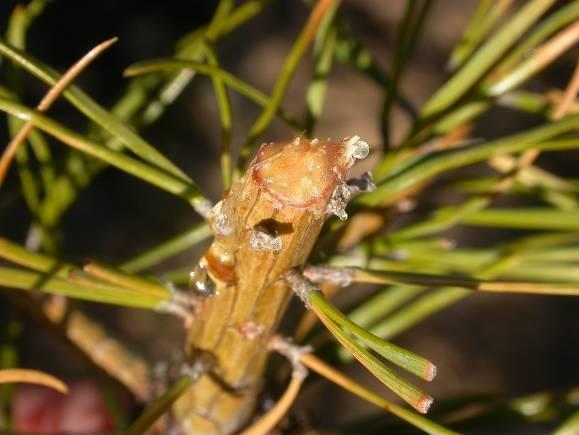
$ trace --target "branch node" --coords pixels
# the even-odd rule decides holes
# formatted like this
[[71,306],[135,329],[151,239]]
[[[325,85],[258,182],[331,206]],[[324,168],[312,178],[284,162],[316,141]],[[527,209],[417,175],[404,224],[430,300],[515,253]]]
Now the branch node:
[[301,272],[294,268],[289,270],[284,274],[284,278],[290,287],[294,294],[300,298],[304,304],[307,309],[311,309],[311,305],[309,301],[309,294],[314,291],[318,291],[317,287],[308,279],[303,276]]
[[287,358],[290,362],[292,366],[292,377],[296,377],[303,380],[307,376],[308,371],[301,361],[302,355],[306,353],[310,353],[313,351],[313,347],[308,345],[306,346],[298,346],[292,343],[290,340],[279,335],[275,335],[268,341],[268,350],[277,352]]
[[203,375],[209,371],[216,365],[216,361],[214,357],[208,352],[202,352],[194,361],[192,364],[183,364],[181,368],[181,372],[183,375],[187,375],[191,377],[194,382]]
[[355,275],[355,270],[350,268],[342,267],[318,266],[306,266],[303,272],[303,276],[312,282],[320,283],[321,282],[329,283],[341,287],[347,287],[353,282]]
[[199,302],[197,298],[180,290],[171,281],[166,281],[165,285],[169,290],[171,294],[171,298],[160,303],[155,309],[156,312],[172,314],[184,320],[184,324],[187,329],[191,326],[198,309]]

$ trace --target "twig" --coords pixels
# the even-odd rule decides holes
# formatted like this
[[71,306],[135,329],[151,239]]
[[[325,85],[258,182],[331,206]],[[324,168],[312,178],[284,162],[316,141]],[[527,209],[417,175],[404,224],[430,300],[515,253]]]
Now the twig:
[[[220,384],[207,375],[192,388],[189,394],[175,404],[176,414],[181,427],[218,426],[220,432],[233,432],[246,422],[255,402],[267,356],[264,347],[277,325],[290,297],[288,286],[281,278],[288,269],[301,266],[307,258],[324,222],[335,190],[345,186],[349,170],[356,160],[367,154],[368,145],[353,136],[342,141],[297,138],[293,140],[262,145],[245,175],[234,183],[226,196],[214,208],[210,217],[210,224],[215,236],[213,243],[204,255],[191,276],[190,287],[199,299],[199,312],[189,330],[187,353],[196,353],[199,349],[212,352],[219,362]],[[244,389],[244,394],[235,394],[223,385]],[[203,413],[189,412],[193,409],[210,410]]]
[[[95,59],[105,50],[119,39],[115,37],[108,40],[98,45],[91,50],[71,67],[49,90],[35,109],[39,112],[46,112],[50,107],[73,80]],[[18,133],[14,137],[4,151],[0,160],[0,189],[2,185],[11,163],[21,143],[23,143],[30,132],[33,128],[33,122],[27,121]]]
[[292,365],[292,377],[290,382],[283,395],[273,407],[255,423],[243,432],[242,435],[261,435],[269,433],[279,422],[285,415],[294,402],[307,375],[307,369],[301,364],[301,359],[305,353],[311,352],[312,347],[300,347],[293,345],[286,340],[279,336],[275,336],[270,340],[268,348],[278,352],[288,358]]

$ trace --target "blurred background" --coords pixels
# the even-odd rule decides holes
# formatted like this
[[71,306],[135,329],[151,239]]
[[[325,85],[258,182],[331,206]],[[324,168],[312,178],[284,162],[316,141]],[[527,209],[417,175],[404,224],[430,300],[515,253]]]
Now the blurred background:
[[[437,314],[395,339],[396,343],[436,362],[439,376],[426,388],[439,401],[488,392],[508,397],[579,384],[579,300],[573,298],[476,294]],[[107,108],[122,94],[126,81],[122,76],[123,69],[139,60],[171,56],[177,39],[209,21],[217,1],[102,0],[98,1],[54,0],[29,32],[28,52],[61,72],[95,45],[115,35],[120,40],[75,81],[90,95]],[[111,168],[100,174],[65,216],[62,228],[62,251],[67,258],[77,261],[90,257],[115,264],[128,259],[187,228],[199,219],[185,203]],[[218,111],[210,79],[204,76],[194,81],[165,115],[142,135],[191,175],[215,201],[221,195],[218,162],[220,132]],[[266,12],[221,41],[217,48],[224,68],[269,94],[283,61],[307,17],[308,9],[301,1],[275,0]],[[401,88],[417,108],[444,80],[447,58],[478,2],[472,0],[441,0],[434,3],[415,54],[405,74]],[[341,138],[355,133],[377,148],[376,157],[357,171],[369,169],[379,156],[382,141],[378,116],[383,99],[375,84],[337,63],[330,79],[327,102],[316,134],[321,137]],[[153,362],[179,355],[184,337],[179,321],[147,312],[82,304]],[[384,68],[388,69],[394,39],[406,1],[345,0],[341,13],[356,34]],[[19,339],[22,344],[22,365],[61,373],[66,379],[90,377],[92,372],[69,348],[33,323],[25,323]],[[297,414],[328,429],[338,422],[350,422],[375,413],[371,407],[324,381],[310,384]],[[22,244],[28,231],[28,213],[19,192],[16,174],[12,171],[0,198],[0,235]],[[539,121],[505,109],[495,109],[481,119],[472,136],[486,140],[517,131]],[[576,51],[528,85],[540,90],[564,87],[572,74]],[[311,77],[311,58],[305,58],[283,103],[292,114],[304,113],[304,90]],[[259,113],[258,108],[231,91],[235,114],[234,141],[238,146]],[[478,245],[509,237],[509,233],[462,229],[448,235],[457,243]],[[84,117],[64,102],[58,102],[49,114],[74,130],[81,130],[85,125]],[[541,163],[567,176],[577,172],[577,154],[542,159]],[[22,318],[0,291],[0,335],[14,319]],[[47,88],[36,80],[26,76],[26,104],[35,105]],[[158,270],[195,264],[203,247],[162,265]],[[410,123],[402,111],[394,110],[394,138],[402,138]],[[0,30],[4,30],[10,13],[18,2],[5,0],[0,3]],[[267,135],[267,141],[287,138],[292,132],[276,122]],[[355,364],[347,368],[348,373],[371,385],[377,382]],[[547,433],[523,427],[502,428],[500,433]],[[0,125],[0,145],[8,142],[5,124]],[[458,198],[434,197],[430,201],[457,202]],[[495,427],[477,433],[497,433]],[[376,391],[385,391],[380,385],[373,385]]]

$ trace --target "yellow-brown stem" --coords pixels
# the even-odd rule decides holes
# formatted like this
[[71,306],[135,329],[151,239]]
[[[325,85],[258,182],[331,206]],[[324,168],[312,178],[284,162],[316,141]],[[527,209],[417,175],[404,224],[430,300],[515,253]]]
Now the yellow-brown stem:
[[289,269],[304,264],[323,224],[328,208],[338,214],[347,174],[356,157],[362,157],[365,144],[355,137],[341,142],[298,139],[292,141],[263,145],[245,175],[235,183],[222,201],[216,205],[209,220],[216,238],[192,275],[192,286],[202,299],[198,305],[197,318],[190,329],[187,349],[189,357],[193,359],[201,352],[209,352],[216,359],[216,370],[203,377],[176,403],[175,412],[181,427],[188,434],[227,434],[235,431],[245,424],[253,412],[267,355],[267,344],[285,310],[290,292],[280,276]]

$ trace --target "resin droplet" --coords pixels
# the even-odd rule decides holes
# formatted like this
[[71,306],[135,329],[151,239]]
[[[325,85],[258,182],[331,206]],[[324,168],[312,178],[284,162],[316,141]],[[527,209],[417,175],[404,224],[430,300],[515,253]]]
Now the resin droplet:
[[259,250],[280,251],[282,248],[282,241],[281,237],[275,235],[270,233],[264,229],[260,228],[257,228],[252,231],[249,243],[251,248],[255,250]]
[[223,201],[220,201],[215,205],[211,211],[210,218],[212,225],[213,230],[219,234],[224,236],[228,236],[232,234],[233,230],[233,226],[230,221],[231,221],[230,215],[224,210]]
[[331,198],[328,204],[326,213],[336,215],[340,220],[345,221],[348,216],[345,210],[346,207],[351,195],[351,191],[347,184],[341,182],[334,190]]
[[217,295],[216,286],[214,282],[209,275],[204,265],[200,264],[196,266],[194,271],[190,273],[189,287],[200,296],[205,297],[209,297]]
[[236,281],[233,252],[228,249],[230,246],[215,241],[206,253],[202,261],[202,263],[210,277],[219,282],[226,284],[232,284]]
[[360,137],[356,135],[344,139],[344,143],[346,147],[346,152],[351,156],[357,159],[363,159],[368,156],[369,152],[369,146],[367,142],[360,140]]

